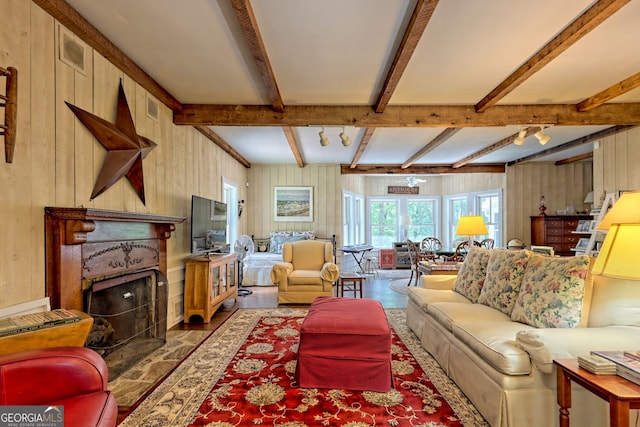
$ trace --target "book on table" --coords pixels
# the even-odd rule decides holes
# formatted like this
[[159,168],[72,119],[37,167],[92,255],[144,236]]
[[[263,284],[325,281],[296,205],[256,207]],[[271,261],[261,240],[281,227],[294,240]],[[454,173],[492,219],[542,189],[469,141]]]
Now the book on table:
[[0,319],[0,337],[6,336],[38,329],[46,328],[62,324],[76,322],[81,320],[80,316],[68,310],[62,309],[55,309],[50,311],[40,312],[21,315]]
[[640,385],[640,358],[632,357],[631,354],[637,354],[636,352],[628,351],[592,351],[591,354],[599,356],[609,360],[616,364],[616,374],[621,377]]

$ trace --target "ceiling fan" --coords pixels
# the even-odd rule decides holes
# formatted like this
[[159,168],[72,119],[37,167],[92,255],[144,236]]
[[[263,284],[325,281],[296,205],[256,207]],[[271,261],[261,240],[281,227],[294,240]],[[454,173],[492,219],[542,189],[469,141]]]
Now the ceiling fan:
[[426,180],[419,178],[415,176],[408,176],[404,178],[406,179],[399,180],[398,182],[406,182],[407,187],[413,187],[419,184],[420,183],[426,182]]

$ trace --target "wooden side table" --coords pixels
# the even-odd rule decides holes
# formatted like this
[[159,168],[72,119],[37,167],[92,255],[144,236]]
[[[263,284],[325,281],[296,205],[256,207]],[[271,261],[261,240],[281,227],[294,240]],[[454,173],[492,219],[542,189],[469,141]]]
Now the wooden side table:
[[595,375],[584,369],[578,367],[577,359],[560,359],[553,361],[557,368],[557,400],[560,407],[559,412],[560,427],[569,427],[569,410],[571,406],[571,380],[603,399],[609,402],[610,420],[610,427],[627,427],[629,423],[629,409],[640,409],[640,386],[617,375]]
[[356,298],[359,291],[361,299],[363,295],[362,288],[362,284],[364,277],[358,274],[354,273],[342,273],[339,279],[337,289],[336,296],[344,297],[344,291],[353,292],[353,297]]

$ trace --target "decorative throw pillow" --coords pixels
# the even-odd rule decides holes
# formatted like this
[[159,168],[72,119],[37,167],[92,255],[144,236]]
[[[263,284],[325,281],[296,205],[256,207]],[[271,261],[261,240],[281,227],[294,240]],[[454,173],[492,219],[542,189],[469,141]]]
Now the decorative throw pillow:
[[269,252],[278,254],[281,253],[281,248],[278,252],[278,245],[282,243],[284,238],[292,236],[292,231],[274,231],[270,233],[270,237]]
[[486,278],[477,302],[486,305],[501,311],[506,314],[510,315],[519,292],[524,274],[531,252],[527,250],[494,249],[491,252],[487,266]]
[[530,258],[523,278],[522,285],[511,315],[512,320],[524,323],[539,328],[574,328],[586,323],[586,316],[583,320],[583,303],[587,300],[585,291],[589,288],[588,284],[591,258],[586,255],[556,258],[538,255],[534,255]]
[[486,269],[490,254],[490,250],[474,246],[467,255],[457,275],[454,285],[454,290],[467,298],[474,303],[477,301],[484,283],[486,275]]
[[255,252],[269,252],[270,240],[271,239],[256,239],[254,240]]

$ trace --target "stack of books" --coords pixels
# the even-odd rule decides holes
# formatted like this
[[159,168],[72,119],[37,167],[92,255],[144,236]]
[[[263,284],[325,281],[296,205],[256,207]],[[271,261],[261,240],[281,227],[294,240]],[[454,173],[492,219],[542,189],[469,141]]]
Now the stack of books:
[[592,351],[591,355],[599,356],[614,363],[616,367],[616,374],[636,384],[640,385],[640,352],[636,351]]
[[63,309],[56,309],[49,311],[21,315],[0,319],[0,337],[6,336],[39,329],[46,328],[62,324],[76,322],[80,320],[81,317],[70,311]]
[[594,374],[599,375],[617,375],[617,365],[613,362],[600,356],[593,354],[588,355],[580,356],[578,358],[578,363],[579,367],[585,369]]

